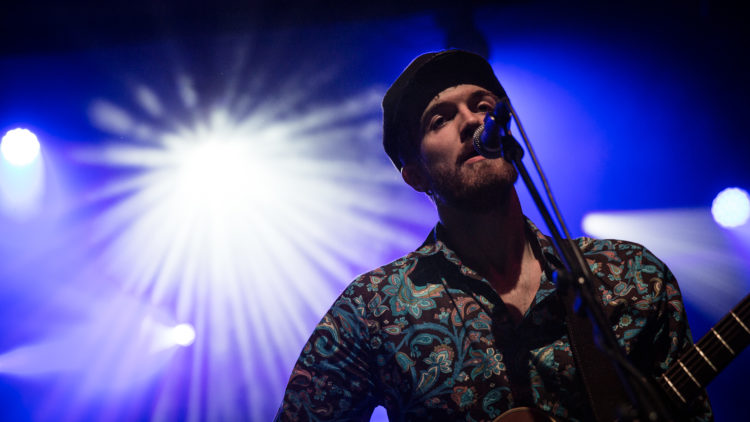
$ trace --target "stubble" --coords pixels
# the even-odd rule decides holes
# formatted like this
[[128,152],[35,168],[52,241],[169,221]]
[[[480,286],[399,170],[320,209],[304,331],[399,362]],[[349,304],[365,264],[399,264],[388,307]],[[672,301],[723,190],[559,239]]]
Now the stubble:
[[518,175],[514,167],[501,159],[487,159],[473,163],[438,167],[426,170],[430,178],[432,192],[437,203],[453,207],[463,211],[483,213],[491,211],[503,205],[506,201]]

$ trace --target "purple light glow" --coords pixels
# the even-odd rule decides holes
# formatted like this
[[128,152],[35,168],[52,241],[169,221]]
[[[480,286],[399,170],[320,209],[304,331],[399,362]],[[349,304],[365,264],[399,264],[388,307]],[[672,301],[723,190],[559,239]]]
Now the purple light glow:
[[[353,277],[417,248],[438,217],[430,201],[407,188],[382,152],[380,102],[385,89],[413,56],[442,47],[444,35],[429,12],[404,18],[257,32],[228,36],[192,34],[189,43],[176,40],[4,60],[0,114],[25,122],[30,115],[58,140],[43,135],[43,154],[24,168],[4,164],[0,178],[0,315],[3,319],[0,346],[0,404],[17,421],[198,420],[271,420],[292,367],[309,333],[336,296]],[[623,31],[600,31],[612,18],[579,16],[566,5],[540,24],[538,7],[520,5],[477,10],[477,24],[488,37],[492,62],[528,131],[568,221],[574,225],[589,210],[631,209],[622,213],[597,213],[616,236],[643,241],[670,265],[681,282],[693,325],[727,311],[733,298],[747,291],[748,225],[732,231],[717,229],[706,209],[685,208],[704,205],[718,186],[744,182],[737,163],[748,146],[726,144],[738,134],[719,133],[747,104],[740,84],[717,87],[712,73],[699,74],[699,63],[683,62],[678,49],[665,48],[641,26],[648,43],[637,43],[630,20]],[[724,399],[733,413],[742,414],[739,380],[712,397],[718,411]],[[61,199],[35,194],[33,202],[18,200],[38,186],[48,188],[50,183],[61,185]],[[725,157],[703,156],[697,140],[734,153]],[[730,107],[702,94],[738,93],[742,100]],[[693,41],[687,54],[716,69],[722,66],[702,55]],[[540,222],[523,187],[518,184],[527,215]],[[718,182],[717,167],[735,179]],[[726,412],[716,419],[748,420]],[[693,106],[701,102],[716,105],[705,110]],[[386,418],[381,407],[372,418]],[[194,328],[180,334],[186,321]]]

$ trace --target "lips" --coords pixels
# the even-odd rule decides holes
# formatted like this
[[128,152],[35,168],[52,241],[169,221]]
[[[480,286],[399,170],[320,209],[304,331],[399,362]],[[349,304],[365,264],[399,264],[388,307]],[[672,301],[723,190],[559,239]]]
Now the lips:
[[480,155],[474,155],[474,156],[464,161],[464,164],[471,164],[482,160],[486,160],[486,158]]
[[471,162],[475,162],[480,160],[481,159],[485,159],[475,151],[474,148],[471,148],[466,150],[459,158],[458,162],[461,164],[469,163],[469,159]]

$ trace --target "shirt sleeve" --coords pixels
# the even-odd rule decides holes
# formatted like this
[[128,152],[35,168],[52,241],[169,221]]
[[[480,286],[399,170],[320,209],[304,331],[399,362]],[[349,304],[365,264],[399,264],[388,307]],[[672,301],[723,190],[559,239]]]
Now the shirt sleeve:
[[[651,350],[653,358],[652,374],[656,377],[661,376],[671,365],[675,364],[683,352],[688,348],[693,345],[693,341],[686,314],[680,289],[674,276],[666,265],[653,256],[649,251],[644,249],[643,254],[643,273],[653,277],[658,277],[662,279],[662,291],[658,293],[661,297],[658,308],[656,330]],[[713,415],[707,393],[704,389],[685,411],[685,417],[692,421],[713,421]],[[652,272],[645,269],[656,267],[659,271]]]
[[292,371],[281,406],[276,416],[275,421],[368,421],[378,401],[375,392],[375,386],[369,347],[369,325],[365,317],[365,308],[360,297],[352,297],[346,293],[351,291],[351,287],[338,299],[316,327],[303,349]]

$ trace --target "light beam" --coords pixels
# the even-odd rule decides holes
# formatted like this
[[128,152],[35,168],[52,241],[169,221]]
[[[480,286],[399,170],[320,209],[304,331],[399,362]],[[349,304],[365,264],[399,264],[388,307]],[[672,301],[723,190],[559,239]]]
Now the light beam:
[[750,251],[750,236],[729,236],[715,224],[708,209],[677,209],[673,210],[645,210],[589,213],[582,222],[583,230],[589,235],[601,238],[625,239],[643,244],[668,265],[679,282],[685,301],[689,302],[713,320],[717,320],[736,304],[737,298],[744,296],[750,288],[750,278],[747,271],[748,257],[742,251]]
[[[258,104],[243,114],[227,106],[205,107],[196,91],[184,92],[192,83],[187,75],[178,75],[175,85],[193,121],[181,121],[170,113],[154,90],[141,85],[134,96],[149,119],[139,119],[137,113],[105,100],[93,101],[90,115],[94,124],[120,139],[98,147],[80,149],[75,155],[80,162],[135,170],[105,183],[85,197],[88,202],[109,204],[91,223],[90,248],[97,250],[96,265],[108,274],[116,274],[124,290],[161,307],[171,308],[176,321],[192,321],[200,335],[194,339],[189,391],[189,421],[212,415],[220,418],[262,420],[274,414],[287,380],[287,376],[310,330],[347,283],[358,273],[399,256],[420,243],[434,210],[428,202],[413,204],[407,211],[396,207],[399,195],[412,195],[380,150],[380,91],[366,91],[343,102],[317,106],[311,111],[278,117],[281,112],[313,101],[298,94],[309,91],[309,86],[301,87],[287,105],[276,95],[267,102],[244,96],[226,100],[222,104]],[[410,235],[403,226],[420,226]],[[180,334],[179,344],[192,342]],[[384,203],[383,197],[392,197],[393,203]]]

